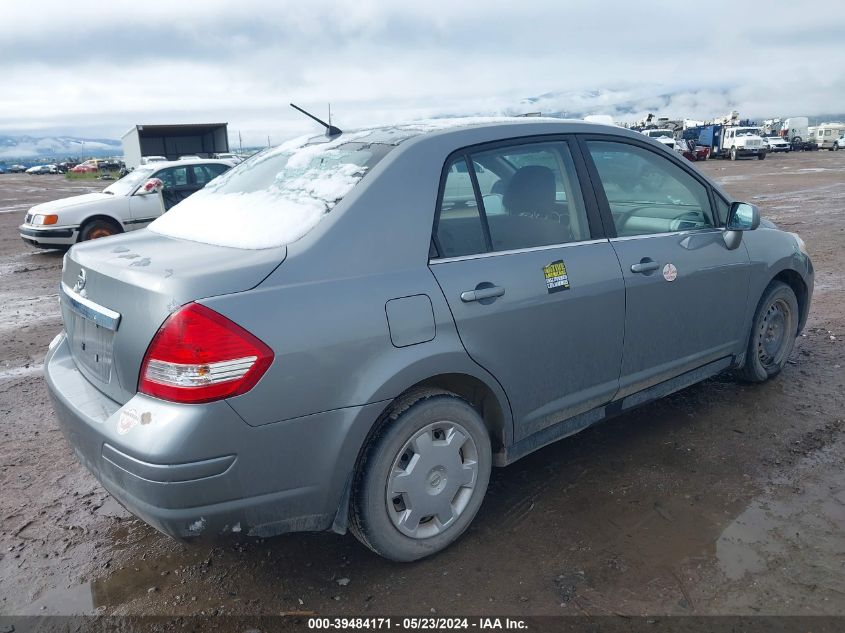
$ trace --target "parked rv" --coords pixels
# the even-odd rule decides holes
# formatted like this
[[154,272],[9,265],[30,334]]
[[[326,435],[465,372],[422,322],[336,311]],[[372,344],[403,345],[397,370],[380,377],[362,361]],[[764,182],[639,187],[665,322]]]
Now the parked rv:
[[819,149],[826,149],[832,151],[839,149],[838,141],[845,133],[845,123],[824,123],[815,127],[813,138]]

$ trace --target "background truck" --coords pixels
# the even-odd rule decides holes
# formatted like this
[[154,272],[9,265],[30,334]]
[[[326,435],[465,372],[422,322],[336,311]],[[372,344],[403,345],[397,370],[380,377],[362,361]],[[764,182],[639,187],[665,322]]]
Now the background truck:
[[757,127],[735,126],[721,126],[717,155],[723,158],[729,157],[732,161],[742,157],[749,156],[756,157],[760,160],[765,159],[768,147],[763,140],[761,130]]
[[655,129],[647,129],[641,130],[642,134],[659,142],[665,145],[671,149],[675,149],[675,145],[674,130],[667,128],[657,128]]
[[142,125],[137,125],[130,129],[122,138],[124,161],[128,169],[133,169],[142,164],[145,157],[165,157],[168,161],[176,160],[185,155],[190,155],[208,158],[220,153],[229,152],[227,123],[213,123],[208,124]]
[[791,117],[784,119],[781,123],[781,127],[778,133],[785,140],[791,144],[794,150],[801,150],[805,151],[819,149],[810,135],[809,130],[809,121],[808,117]]

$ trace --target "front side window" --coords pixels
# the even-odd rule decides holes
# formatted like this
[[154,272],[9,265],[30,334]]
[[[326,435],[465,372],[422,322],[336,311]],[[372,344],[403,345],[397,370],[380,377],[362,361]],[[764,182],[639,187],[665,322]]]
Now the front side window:
[[162,170],[154,175],[163,182],[165,189],[186,185],[188,181],[187,167],[175,167]]
[[617,236],[622,237],[671,232],[711,227],[715,226],[706,187],[686,171],[666,158],[652,151],[629,144],[609,141],[587,141],[588,148],[599,175],[612,214]]
[[480,200],[476,197],[466,157],[455,159],[447,168],[435,235],[440,256],[447,257],[492,251],[503,251],[561,244],[591,239],[585,208],[568,145],[564,142],[542,142],[516,145],[468,154],[478,185]]

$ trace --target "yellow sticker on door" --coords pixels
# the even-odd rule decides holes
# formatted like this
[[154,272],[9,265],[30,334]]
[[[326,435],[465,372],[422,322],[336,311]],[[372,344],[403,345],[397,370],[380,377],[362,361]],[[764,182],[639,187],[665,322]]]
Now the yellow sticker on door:
[[557,260],[548,265],[543,267],[543,271],[548,292],[551,293],[566,290],[570,288],[567,271],[563,260]]

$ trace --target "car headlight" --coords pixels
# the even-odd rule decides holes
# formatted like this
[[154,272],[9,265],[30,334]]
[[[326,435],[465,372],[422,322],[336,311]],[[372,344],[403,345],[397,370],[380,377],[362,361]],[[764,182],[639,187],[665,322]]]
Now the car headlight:
[[38,214],[33,216],[31,223],[36,226],[47,225],[55,225],[58,221],[58,215],[52,214]]
[[806,256],[809,257],[809,254],[805,243],[801,237],[796,233],[789,233],[795,240],[799,251]]

